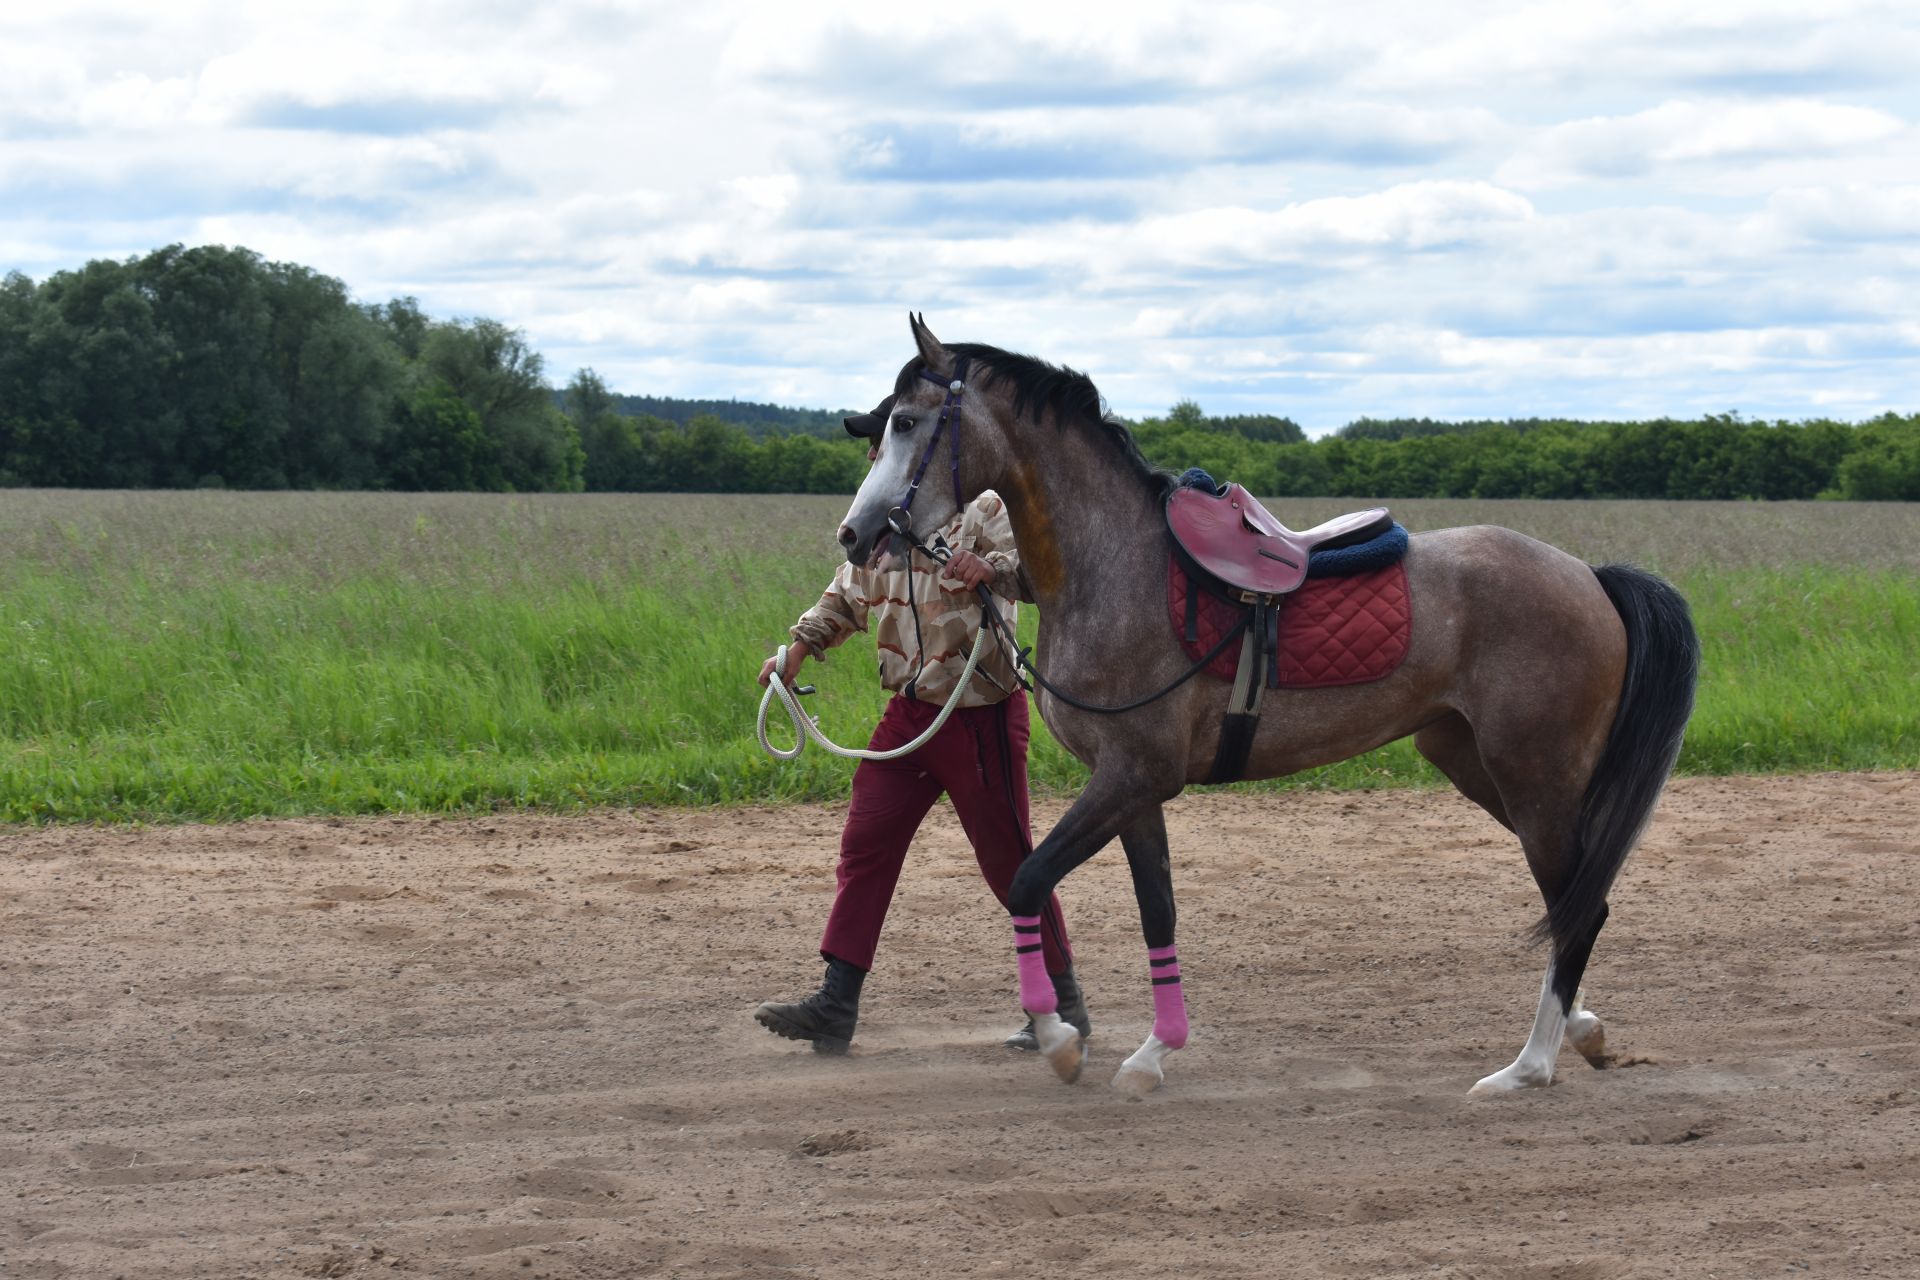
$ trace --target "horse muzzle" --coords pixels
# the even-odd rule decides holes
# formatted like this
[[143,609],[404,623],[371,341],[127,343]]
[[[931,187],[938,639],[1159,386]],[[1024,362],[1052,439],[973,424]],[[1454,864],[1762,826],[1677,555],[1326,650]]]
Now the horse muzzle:
[[849,524],[841,524],[837,537],[849,563],[864,568],[892,568],[893,563],[905,555],[910,544],[885,523],[864,531]]

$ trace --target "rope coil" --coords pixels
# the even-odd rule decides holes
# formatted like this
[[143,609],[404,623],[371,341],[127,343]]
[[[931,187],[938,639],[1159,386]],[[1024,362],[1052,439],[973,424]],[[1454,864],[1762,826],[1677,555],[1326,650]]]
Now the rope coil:
[[[952,694],[935,719],[922,734],[903,746],[885,751],[841,747],[827,738],[818,726],[817,719],[801,709],[797,696],[787,685],[782,675],[785,670],[788,646],[782,645],[776,649],[774,671],[759,705],[755,730],[760,746],[771,757],[785,762],[799,758],[809,737],[830,753],[844,758],[875,761],[893,760],[917,750],[935,736],[956,708],[969,685],[975,670],[992,641],[988,626],[982,626],[977,633],[976,641]],[[795,726],[796,740],[792,749],[777,748],[769,740],[767,732],[768,709],[776,695]]]

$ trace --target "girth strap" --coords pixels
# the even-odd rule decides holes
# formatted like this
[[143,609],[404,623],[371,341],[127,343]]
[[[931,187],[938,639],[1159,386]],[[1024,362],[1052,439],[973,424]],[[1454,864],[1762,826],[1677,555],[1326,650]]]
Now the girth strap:
[[1213,764],[1205,781],[1210,784],[1236,781],[1242,777],[1260,717],[1265,687],[1278,688],[1278,620],[1280,605],[1278,600],[1254,601],[1243,638],[1235,679]]
[[1265,672],[1267,687],[1278,688],[1280,684],[1279,604],[1275,602],[1255,606],[1257,622],[1261,620],[1261,614],[1264,610],[1264,633],[1266,638],[1267,668]]

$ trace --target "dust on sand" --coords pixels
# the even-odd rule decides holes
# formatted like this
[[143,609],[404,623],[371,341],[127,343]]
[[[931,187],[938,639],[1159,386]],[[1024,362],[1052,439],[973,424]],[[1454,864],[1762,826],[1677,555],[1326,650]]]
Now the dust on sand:
[[1466,1097],[1475,1078],[1510,1061],[1528,1028],[1543,960],[1519,941],[1538,904],[1511,837],[1453,794],[1191,794],[1170,810],[1194,1042],[1145,1104],[1118,1101],[1104,1082],[1148,1029],[1150,992],[1123,860],[1110,851],[1069,880],[1063,893],[1096,1026],[1087,1076],[1072,1088],[996,1044],[1018,1021],[1006,919],[985,894],[949,810],[938,810],[911,857],[850,1058],[822,1059],[753,1025],[754,1002],[811,989],[839,827],[832,807],[390,821],[285,821],[161,829],[13,829],[0,836],[0,1277],[651,1276],[683,1277],[1073,1275],[1577,1277],[1920,1274],[1920,1017],[1920,774],[1679,782],[1618,889],[1586,988],[1615,1048],[1653,1064],[1598,1073],[1566,1051],[1555,1088],[1491,1101]]

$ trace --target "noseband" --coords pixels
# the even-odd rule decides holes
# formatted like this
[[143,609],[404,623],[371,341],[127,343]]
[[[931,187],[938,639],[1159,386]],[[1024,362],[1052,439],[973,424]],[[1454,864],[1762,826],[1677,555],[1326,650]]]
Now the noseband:
[[916,371],[921,379],[947,387],[947,396],[938,416],[934,430],[902,501],[888,513],[887,522],[892,531],[916,545],[920,542],[911,532],[910,510],[943,433],[951,422],[952,432],[949,442],[950,468],[956,511],[964,511],[966,505],[962,495],[959,476],[961,420],[960,402],[965,388],[965,378],[970,361],[965,355],[956,358],[951,380],[943,379],[923,368]]

